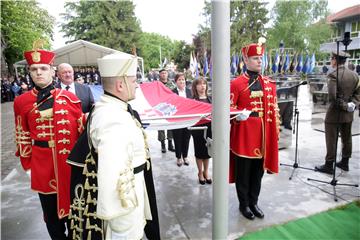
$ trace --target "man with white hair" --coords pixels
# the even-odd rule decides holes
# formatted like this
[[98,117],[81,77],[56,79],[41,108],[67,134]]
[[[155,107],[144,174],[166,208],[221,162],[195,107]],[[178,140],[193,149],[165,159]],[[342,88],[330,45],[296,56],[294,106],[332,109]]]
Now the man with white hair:
[[90,88],[86,85],[81,84],[77,82],[74,82],[74,72],[73,68],[70,64],[66,63],[62,63],[58,65],[57,70],[57,75],[60,80],[60,83],[55,86],[59,88],[67,90],[71,92],[77,96],[80,99],[83,113],[88,113],[94,103],[94,98]]

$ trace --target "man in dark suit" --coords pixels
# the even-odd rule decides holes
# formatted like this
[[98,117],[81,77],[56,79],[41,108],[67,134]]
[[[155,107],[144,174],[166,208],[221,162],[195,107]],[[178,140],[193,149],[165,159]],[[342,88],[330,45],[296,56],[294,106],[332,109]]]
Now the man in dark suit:
[[350,55],[344,52],[340,51],[338,56],[335,52],[332,53],[331,64],[332,68],[336,69],[328,75],[328,84],[329,100],[330,104],[325,117],[325,133],[327,153],[325,159],[326,160],[324,165],[316,166],[314,170],[332,175],[333,169],[333,164],[336,157],[336,141],[340,132],[342,145],[342,160],[335,165],[345,171],[349,171],[348,163],[352,153],[352,136],[351,131],[354,112],[355,108],[359,106],[360,100],[360,87],[359,78],[355,72],[351,71],[344,66],[346,59]]
[[69,91],[75,94],[81,101],[82,109],[83,113],[87,113],[90,111],[91,107],[94,103],[94,99],[91,90],[87,85],[81,84],[74,82],[74,72],[73,68],[70,64],[66,63],[62,63],[58,65],[57,70],[57,75],[60,80],[60,83],[55,87],[60,88],[61,88]]

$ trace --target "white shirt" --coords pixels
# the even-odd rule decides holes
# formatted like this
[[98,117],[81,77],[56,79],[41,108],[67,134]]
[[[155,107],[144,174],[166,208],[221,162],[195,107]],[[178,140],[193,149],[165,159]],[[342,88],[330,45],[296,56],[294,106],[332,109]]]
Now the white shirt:
[[181,91],[178,87],[177,89],[179,94],[179,96],[186,98],[187,97],[186,94],[186,89],[182,90]]
[[69,86],[70,88],[68,90],[69,91],[76,95],[75,86],[74,82],[69,85],[66,85],[61,82],[61,89],[62,89],[66,90],[66,87]]

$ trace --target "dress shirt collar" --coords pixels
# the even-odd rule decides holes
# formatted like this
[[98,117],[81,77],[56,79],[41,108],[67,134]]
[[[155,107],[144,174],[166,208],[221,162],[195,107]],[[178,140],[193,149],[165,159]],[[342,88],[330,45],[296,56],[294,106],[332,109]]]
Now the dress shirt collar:
[[179,94],[179,96],[187,98],[186,97],[186,89],[180,90],[178,87],[177,90]]
[[[76,93],[75,90],[75,86],[74,82],[69,85],[68,86],[70,87],[68,91],[69,91],[75,94]],[[66,85],[61,82],[60,85],[61,83],[61,89],[62,89],[66,90],[66,86],[68,85]]]

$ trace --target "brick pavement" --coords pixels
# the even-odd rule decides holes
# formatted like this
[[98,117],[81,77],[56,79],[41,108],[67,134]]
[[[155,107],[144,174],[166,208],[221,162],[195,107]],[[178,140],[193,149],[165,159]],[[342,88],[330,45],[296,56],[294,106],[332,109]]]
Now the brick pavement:
[[19,159],[15,155],[16,148],[15,144],[15,140],[14,133],[15,135],[14,125],[13,102],[7,102],[1,104],[1,161],[1,180],[3,180],[11,171],[13,169],[20,163]]

